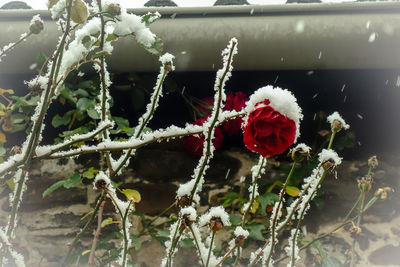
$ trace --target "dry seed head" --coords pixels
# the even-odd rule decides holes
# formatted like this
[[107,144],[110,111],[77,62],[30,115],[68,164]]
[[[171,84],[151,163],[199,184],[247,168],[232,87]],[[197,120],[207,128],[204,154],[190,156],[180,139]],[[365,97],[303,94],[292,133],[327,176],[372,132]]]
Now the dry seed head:
[[369,158],[368,161],[368,166],[373,169],[376,169],[378,167],[378,163],[379,163],[376,156],[373,156]]

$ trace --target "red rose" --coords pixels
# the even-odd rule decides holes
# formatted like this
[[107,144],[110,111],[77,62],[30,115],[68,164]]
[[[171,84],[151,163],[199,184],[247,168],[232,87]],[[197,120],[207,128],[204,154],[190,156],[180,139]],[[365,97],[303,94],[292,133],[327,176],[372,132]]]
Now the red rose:
[[[203,153],[203,149],[205,138],[203,134],[198,135],[200,136],[189,136],[184,138],[183,143],[185,147],[186,150],[191,154],[195,156],[201,156]],[[215,128],[213,143],[215,148],[217,149],[221,147],[224,137],[222,132],[220,128]],[[192,124],[196,125],[200,125],[201,126],[206,121],[209,116],[206,117],[197,120]]]
[[[231,93],[227,95],[225,106],[224,110],[230,111],[234,110],[237,111],[241,111],[246,105],[246,103],[248,99],[246,96],[243,92],[237,92],[235,95]],[[225,122],[224,122],[222,127],[229,135],[233,135],[239,133],[241,128],[242,120],[241,116],[236,118]]]
[[269,157],[283,153],[294,141],[296,137],[296,123],[291,119],[283,115],[271,107],[269,99],[260,102],[255,105],[255,109],[250,112],[248,116],[246,125],[243,128],[244,138],[244,142],[248,149],[259,153],[264,157]]

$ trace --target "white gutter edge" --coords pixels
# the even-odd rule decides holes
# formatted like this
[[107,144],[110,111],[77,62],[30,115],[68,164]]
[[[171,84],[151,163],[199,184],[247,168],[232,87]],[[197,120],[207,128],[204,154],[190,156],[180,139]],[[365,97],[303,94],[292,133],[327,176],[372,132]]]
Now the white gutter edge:
[[[230,6],[199,8],[145,8],[133,10],[137,14],[143,14],[152,11],[159,11],[164,17],[152,25],[151,29],[163,39],[166,51],[176,55],[177,71],[212,71],[220,65],[220,53],[232,36],[239,39],[239,53],[234,64],[236,70],[306,70],[329,69],[400,69],[400,2],[353,2],[337,4],[301,4],[258,6]],[[40,35],[23,44],[4,58],[0,65],[0,73],[27,73],[32,71],[27,67],[32,64],[40,50],[49,53],[54,47],[58,37],[55,23],[46,20],[46,30]],[[149,54],[136,44],[132,38],[125,38],[116,45],[114,55],[110,60],[111,71],[158,71],[158,59]],[[38,13],[45,17],[49,17],[48,11],[22,11],[0,10],[0,47],[15,39],[27,29],[31,16]]]

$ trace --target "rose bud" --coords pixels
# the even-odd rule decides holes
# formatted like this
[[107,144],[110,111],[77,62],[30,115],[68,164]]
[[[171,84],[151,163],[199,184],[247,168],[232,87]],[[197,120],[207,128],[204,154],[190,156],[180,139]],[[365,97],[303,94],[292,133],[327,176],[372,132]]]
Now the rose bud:
[[119,4],[115,3],[110,3],[112,4],[109,4],[107,8],[107,12],[111,17],[115,17],[116,16],[121,15],[121,8]]
[[38,34],[44,29],[44,25],[43,22],[39,16],[40,15],[37,15],[33,17],[30,23],[30,28],[29,28],[31,33],[34,34]]
[[368,166],[373,169],[376,169],[378,166],[378,161],[376,156],[373,156],[369,158],[368,161]]
[[334,113],[330,115],[327,117],[327,121],[331,124],[331,130],[334,132],[338,132],[342,129],[346,129],[345,130],[349,129],[350,126],[348,125],[340,115],[338,112],[334,112]]
[[296,162],[300,162],[304,160],[305,159],[309,159],[310,157],[310,147],[302,143],[303,144],[298,144],[295,148],[291,149],[288,155],[291,156],[292,160]]

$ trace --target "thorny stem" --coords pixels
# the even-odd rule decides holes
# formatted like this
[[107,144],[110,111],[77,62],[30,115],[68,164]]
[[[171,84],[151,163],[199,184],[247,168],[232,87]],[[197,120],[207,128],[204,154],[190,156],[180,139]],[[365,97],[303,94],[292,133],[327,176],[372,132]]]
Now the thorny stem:
[[[176,228],[175,228],[173,237],[171,241],[171,247],[168,253],[167,263],[166,265],[167,267],[171,267],[172,265],[172,257],[174,253],[175,248],[178,242],[182,232],[184,231],[182,229],[180,232],[179,229],[181,224],[182,219],[181,216],[180,216],[177,222]],[[178,233],[179,230],[179,234]]]
[[244,213],[242,221],[241,226],[244,227],[246,220],[247,215],[252,206],[256,196],[255,195],[255,190],[257,183],[257,181],[260,176],[265,164],[266,158],[260,156],[261,160],[261,163],[259,164],[259,168],[255,177],[253,177],[252,186],[252,194],[250,198],[250,202],[248,207],[247,208],[244,212]]
[[132,204],[132,200],[130,200],[129,204],[126,210],[125,214],[122,219],[122,227],[123,229],[124,241],[123,256],[122,267],[125,267],[127,263],[126,260],[127,262],[128,244],[128,235],[126,227],[126,223],[130,207]]
[[[299,251],[303,250],[307,248],[317,241],[335,233],[342,228],[347,225],[351,223],[359,217],[364,213],[375,203],[378,198],[374,196],[369,202],[370,203],[371,203],[368,207],[366,204],[366,207],[362,210],[363,211],[351,219],[347,220],[336,227],[332,230],[324,234],[323,234],[312,240],[308,243],[299,248]],[[288,258],[289,256],[285,255],[287,256],[284,256],[275,261],[275,263],[278,263]]]
[[90,252],[88,264],[91,265],[95,264],[94,263],[94,260],[96,247],[97,241],[99,238],[101,231],[102,217],[105,204],[105,202],[107,201],[103,200],[100,205],[100,209],[99,207],[97,218],[98,218],[97,223],[97,228],[93,238],[91,252]]
[[[135,137],[138,138],[140,137],[144,129],[152,117],[155,111],[156,107],[157,99],[159,98],[161,91],[162,86],[164,82],[165,78],[168,73],[168,71],[163,68],[163,72],[162,77],[156,89],[156,91],[153,100],[152,98],[152,103],[151,110],[148,117],[144,119],[142,124],[138,127],[140,127]],[[125,154],[124,158],[121,163],[117,166],[112,175],[112,177],[118,173],[123,167],[131,155],[133,148],[129,148],[127,152]]]
[[190,230],[192,234],[193,238],[195,242],[196,247],[199,253],[199,257],[201,261],[203,267],[205,266],[201,253],[201,252],[197,238],[195,234],[191,225],[188,225],[188,227]]
[[22,42],[32,35],[32,32],[29,32],[29,33],[25,35],[25,36],[21,38],[16,42],[10,46],[6,49],[2,51],[0,51],[0,58],[2,57],[9,51]]
[[213,231],[212,234],[210,243],[209,248],[208,256],[207,257],[207,261],[205,266],[208,267],[210,258],[212,252],[212,248],[215,236],[216,231]]
[[[236,248],[240,249],[236,243],[235,246],[232,247],[223,257],[217,264],[215,267],[217,267],[221,265],[228,257]],[[237,258],[238,260],[238,257]]]
[[82,235],[87,231],[89,227],[93,222],[102,203],[103,203],[105,195],[104,191],[101,196],[98,200],[96,204],[95,208],[91,216],[83,228],[76,236],[69,247],[69,249],[66,255],[63,259],[61,263],[62,266],[65,266],[68,261],[73,250],[76,244]]
[[275,241],[276,225],[279,218],[278,217],[279,212],[280,214],[281,205],[282,205],[287,186],[294,172],[295,167],[298,161],[294,160],[290,171],[280,192],[279,199],[272,223],[270,234],[271,234],[271,247],[270,252],[268,256],[266,265],[269,266],[269,264],[275,245]]
[[191,204],[194,196],[196,192],[198,183],[203,175],[206,166],[209,161],[211,154],[211,144],[213,136],[214,129],[218,120],[220,109],[222,102],[222,92],[224,84],[224,80],[230,70],[230,66],[232,62],[233,52],[237,44],[236,42],[232,42],[232,45],[229,54],[227,62],[226,67],[219,81],[218,90],[218,99],[217,104],[215,108],[215,113],[207,132],[207,138],[205,143],[206,147],[205,155],[206,156],[202,157],[203,161],[199,163],[200,169],[197,176],[192,190],[190,194],[189,204]]
[[[301,223],[304,218],[305,211],[306,209],[304,208],[301,213],[298,220],[292,242],[292,249],[291,262],[291,266],[294,267],[296,259],[295,260],[296,244],[297,238]],[[311,196],[305,204],[304,202],[304,207],[308,206],[311,200],[312,200],[318,189],[325,177],[329,170],[325,169],[324,170],[316,186],[314,191],[313,191]],[[336,132],[337,131],[332,129],[332,132],[328,146],[328,149],[331,149]]]
[[[55,67],[53,63],[51,71],[50,77],[45,93],[44,101],[40,111],[39,116],[35,122],[29,139],[27,149],[23,159],[24,167],[18,180],[18,185],[16,193],[13,200],[7,232],[7,236],[11,236],[14,228],[17,210],[21,197],[23,187],[25,183],[26,173],[29,169],[30,165],[35,149],[38,144],[40,135],[42,130],[42,125],[44,117],[48,108],[50,104],[49,97],[51,91],[52,85],[52,80],[54,73]],[[56,58],[60,58],[60,54],[64,47],[66,37],[68,34],[70,26],[70,20],[71,6],[72,0],[69,0],[69,5],[67,11],[67,21],[66,30],[64,34],[61,42],[56,54]]]

